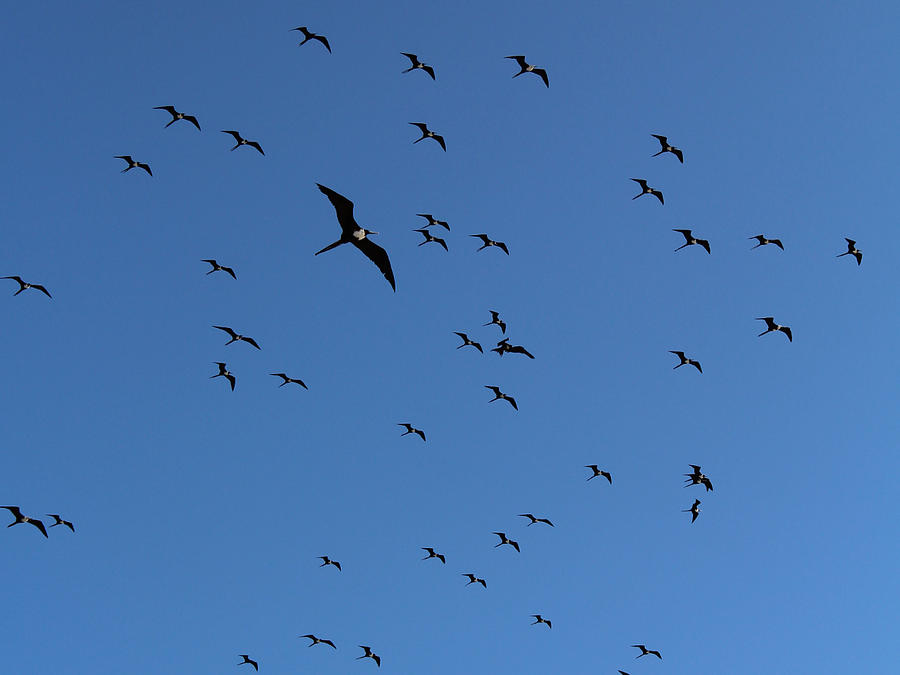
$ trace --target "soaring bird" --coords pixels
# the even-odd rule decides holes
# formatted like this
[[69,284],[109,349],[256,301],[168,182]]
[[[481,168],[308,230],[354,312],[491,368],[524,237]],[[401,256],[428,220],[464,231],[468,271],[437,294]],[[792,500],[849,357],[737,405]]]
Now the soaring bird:
[[237,665],[249,664],[253,666],[256,671],[258,671],[258,663],[248,657],[250,655],[242,654],[238,656],[244,658],[242,662]]
[[223,326],[212,326],[215,328],[227,333],[232,338],[226,343],[226,346],[236,341],[241,341],[246,342],[258,349],[261,349],[255,340],[250,337],[238,334],[229,327]]
[[424,241],[420,242],[417,246],[421,246],[430,242],[434,242],[440,245],[447,251],[449,250],[445,240],[432,235],[427,229],[415,229],[416,232],[420,233],[425,237]]
[[662,658],[659,652],[654,650],[650,650],[645,647],[645,645],[640,644],[638,645],[632,645],[632,646],[640,649],[643,652],[635,658],[639,658],[645,655],[650,654],[657,656],[660,660]]
[[780,249],[784,250],[784,247],[780,239],[769,239],[762,234],[747,238],[758,242],[751,250],[764,245],[773,244],[780,248]]
[[588,481],[599,476],[605,477],[608,481],[611,486],[612,482],[611,473],[599,469],[598,465],[585,465],[585,468],[590,468],[594,474],[587,478]]
[[368,235],[379,233],[364,229],[357,224],[353,215],[353,203],[345,197],[327,187],[317,183],[319,190],[328,197],[335,209],[338,221],[342,229],[341,237],[333,243],[318,251],[315,255],[328,251],[342,244],[351,243],[372,261],[382,273],[393,289],[396,290],[395,281],[389,258],[385,250],[368,238]]
[[416,214],[417,216],[422,217],[427,219],[428,223],[425,227],[438,226],[442,226],[448,231],[450,231],[450,227],[448,223],[449,222],[438,220],[431,214]]
[[232,135],[236,143],[230,150],[233,151],[242,145],[246,145],[257,149],[260,154],[265,155],[263,150],[257,141],[250,141],[242,137],[238,131],[232,130],[222,130],[222,133],[226,133]]
[[625,671],[620,670],[616,671],[621,675],[631,675]]
[[529,518],[531,522],[526,526],[530,526],[534,524],[539,522],[544,523],[552,527],[554,527],[553,523],[549,519],[543,518],[538,518],[533,515],[534,514],[527,513],[523,514],[517,514],[521,517]]
[[474,346],[479,352],[483,353],[483,349],[480,343],[470,340],[467,334],[459,332],[453,332],[457,335],[463,340],[463,344],[459,345],[457,349],[467,346]]
[[484,579],[478,578],[472,573],[464,573],[461,575],[470,578],[466,585],[469,585],[474,583],[478,583],[482,584],[485,589],[487,587],[486,583]]
[[661,150],[653,155],[651,156],[655,157],[664,153],[669,152],[675,155],[682,164],[684,162],[683,158],[683,154],[681,150],[669,144],[666,136],[655,134],[651,134],[660,142]]
[[50,517],[54,518],[56,522],[49,526],[52,527],[50,528],[61,525],[67,526],[74,534],[75,530],[73,523],[69,521],[62,519],[60,515],[56,514],[46,514]]
[[317,644],[325,644],[330,646],[336,650],[336,647],[332,640],[319,638],[312,634],[305,634],[297,637],[310,639],[313,641],[307,647],[311,647]]
[[438,142],[444,151],[446,152],[446,145],[443,136],[435,133],[427,128],[427,124],[423,123],[415,123],[411,122],[408,124],[418,127],[422,133],[422,135],[419,139],[415,140],[413,144],[417,143],[424,139],[431,138]]
[[221,362],[212,362],[217,365],[219,369],[218,373],[209,377],[212,379],[217,377],[224,376],[230,383],[232,391],[235,389],[236,380],[235,376],[227,370],[225,363]]
[[551,621],[543,618],[540,614],[535,615],[530,615],[537,620],[530,625],[541,624],[539,623],[547,624],[548,628],[552,628]]
[[127,172],[134,168],[139,168],[145,170],[148,174],[152,176],[152,172],[148,164],[139,162],[134,160],[131,156],[114,156],[127,162],[128,166],[120,172]]
[[497,547],[504,545],[504,544],[512,546],[517,552],[520,552],[520,548],[518,542],[515,541],[508,538],[506,534],[502,532],[493,532],[493,534],[499,536],[502,541],[494,546]]
[[674,229],[672,230],[682,234],[685,239],[685,244],[675,249],[675,251],[681,250],[681,249],[691,245],[699,245],[705,249],[708,254],[710,254],[710,246],[708,240],[695,238],[690,229]]
[[29,517],[22,514],[19,506],[2,506],[1,508],[8,509],[15,518],[14,522],[9,524],[7,527],[11,527],[21,523],[29,523],[36,527],[44,536],[48,538],[47,531],[42,521],[38,519]]
[[490,310],[489,311],[492,317],[490,322],[484,324],[484,326],[497,325],[501,328],[501,332],[505,335],[506,329],[506,323],[500,319],[498,311]]
[[382,660],[378,655],[373,652],[369,646],[359,645],[360,648],[364,649],[365,654],[361,656],[356,659],[357,660],[364,658],[372,658],[376,663],[379,668]]
[[491,390],[495,394],[495,398],[491,399],[490,403],[497,400],[506,400],[515,410],[519,410],[518,409],[516,402],[514,398],[500,391],[499,387],[495,386],[491,386],[485,385],[485,387]]
[[483,234],[473,234],[468,236],[481,239],[482,245],[477,251],[483,250],[488,247],[495,246],[499,248],[509,256],[509,251],[506,244],[503,242],[491,240],[487,234],[481,233]]
[[47,295],[48,297],[52,298],[51,294],[47,290],[44,286],[37,284],[33,284],[25,282],[18,276],[12,275],[14,276],[4,276],[3,279],[11,279],[17,281],[20,286],[19,290],[14,293],[14,296],[30,288],[40,291]]
[[513,78],[525,73],[533,73],[539,76],[543,81],[545,85],[549,88],[549,81],[547,73],[545,69],[533,66],[527,63],[524,55],[517,55],[513,56],[507,56],[503,58],[515,60],[520,67],[520,71],[513,76]]
[[291,383],[295,383],[299,385],[308,390],[307,386],[302,380],[294,378],[289,377],[284,373],[273,373],[269,375],[280,377],[284,380],[279,386],[279,388],[287,384]]
[[776,323],[775,322],[773,317],[760,317],[755,320],[764,320],[768,328],[757,336],[761,336],[774,331],[781,331],[787,336],[790,342],[792,342],[792,335],[791,328],[787,326],[783,326]]
[[497,343],[497,347],[490,351],[497,352],[502,357],[504,353],[516,353],[525,355],[532,359],[536,358],[522,346],[509,344],[509,338],[505,338]]
[[215,259],[204,259],[203,262],[206,262],[212,265],[212,269],[207,272],[206,275],[212,274],[213,272],[220,271],[224,271],[230,275],[236,280],[236,276],[234,271],[232,268],[228,267],[218,264]]
[[701,484],[705,486],[707,492],[709,491],[713,491],[713,487],[710,479],[706,475],[701,472],[701,467],[698,465],[689,464],[692,468],[692,473],[683,474],[687,477],[685,481],[685,487]]
[[316,40],[322,43],[329,52],[332,53],[329,43],[326,37],[309,31],[306,26],[301,26],[290,30],[295,31],[300,31],[304,36],[304,40],[297,46],[301,46],[310,40]]
[[425,434],[422,430],[415,428],[409,423],[398,423],[398,425],[406,428],[405,432],[401,434],[401,437],[407,435],[411,434],[415,434],[419,435],[424,442],[426,439]]
[[179,112],[172,106],[158,106],[153,109],[165,110],[171,114],[172,118],[165,126],[164,128],[168,127],[178,120],[185,120],[191,123],[199,130],[202,130],[195,116],[184,114],[186,113]]
[[341,572],[341,565],[339,562],[332,560],[327,556],[319,556],[319,559],[325,561],[319,566],[322,567],[327,565],[331,565],[335,567]]
[[683,351],[677,351],[669,350],[672,354],[677,355],[681,362],[672,369],[676,369],[684,365],[693,365],[698,371],[702,373],[702,369],[700,363],[697,361],[686,357]]
[[426,560],[432,558],[438,558],[444,564],[446,564],[445,555],[438,553],[431,547],[422,547],[421,546],[422,550],[426,551],[429,555],[421,559]]
[[411,63],[411,67],[403,71],[404,74],[416,69],[420,69],[426,72],[434,80],[436,79],[433,67],[424,63],[419,61],[417,55],[410,53],[400,53],[409,59]]
[[690,509],[684,510],[681,512],[688,512],[692,514],[692,524],[696,520],[699,515],[700,511],[699,506],[702,502],[698,499],[695,499],[693,504]]
[[845,241],[847,242],[847,246],[848,250],[845,252],[836,256],[837,257],[841,257],[847,255],[853,255],[857,260],[858,265],[862,264],[861,263],[862,257],[862,252],[856,248],[856,241],[845,237]]
[[661,204],[664,204],[663,193],[659,190],[649,187],[645,179],[636,179],[632,178],[631,180],[638,183],[640,186],[642,191],[631,199],[634,200],[646,194],[651,194],[657,197]]

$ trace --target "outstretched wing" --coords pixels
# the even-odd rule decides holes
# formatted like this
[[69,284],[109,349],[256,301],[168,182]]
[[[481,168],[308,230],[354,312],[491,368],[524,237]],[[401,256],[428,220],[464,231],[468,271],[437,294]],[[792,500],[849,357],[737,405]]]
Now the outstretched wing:
[[319,190],[326,195],[336,210],[336,214],[340,225],[345,234],[350,235],[359,228],[353,216],[353,202],[331,189],[317,183]]
[[360,240],[354,239],[352,243],[368,257],[377,266],[391,286],[394,291],[396,291],[395,279],[387,252],[381,247],[368,238]]

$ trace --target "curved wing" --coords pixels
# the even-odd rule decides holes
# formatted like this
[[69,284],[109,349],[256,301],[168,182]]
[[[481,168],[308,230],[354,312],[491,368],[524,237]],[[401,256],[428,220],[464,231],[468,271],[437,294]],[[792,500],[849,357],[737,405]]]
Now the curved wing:
[[[381,247],[368,238],[360,240],[353,239],[352,243],[360,250],[377,266],[391,286],[394,291],[396,291],[395,279],[387,252]],[[350,207],[352,210],[352,203]]]
[[339,223],[345,234],[350,235],[359,228],[353,216],[353,202],[331,189],[317,183],[319,190],[326,195],[333,206],[334,206]]

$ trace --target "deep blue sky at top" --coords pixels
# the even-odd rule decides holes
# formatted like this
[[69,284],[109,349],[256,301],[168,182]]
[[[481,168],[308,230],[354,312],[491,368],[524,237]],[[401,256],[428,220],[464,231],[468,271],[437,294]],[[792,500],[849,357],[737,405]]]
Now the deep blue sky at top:
[[[19,3],[6,7],[0,33],[4,85],[0,273],[46,285],[53,297],[0,285],[0,446],[5,450],[0,500],[36,517],[54,511],[76,522],[76,534],[54,527],[47,541],[28,525],[0,530],[0,631],[5,673],[234,673],[240,652],[259,660],[260,672],[371,673],[356,644],[371,644],[393,673],[794,673],[891,672],[897,661],[898,331],[896,185],[900,150],[896,4],[491,2],[389,2]],[[346,195],[392,259],[397,293],[352,246],[312,256],[340,233],[333,210],[316,181]],[[460,330],[490,349],[502,335],[485,321],[499,309],[513,343],[525,345],[537,359],[456,349]],[[421,212],[449,221],[448,251],[418,242]],[[690,463],[702,465],[716,491],[680,487]],[[548,69],[551,86],[517,72],[510,53]],[[297,49],[299,24],[329,37],[333,55],[313,41]],[[168,104],[199,118],[202,132],[181,121],[164,130]],[[685,165],[658,151],[652,132],[664,134],[685,153]],[[665,192],[665,207],[648,196],[632,202],[639,176]],[[446,136],[448,151],[417,139],[415,120]],[[711,242],[712,255],[684,242],[671,228],[690,228]],[[436,69],[437,81],[412,71],[400,52],[413,52]],[[266,151],[235,150],[221,129],[237,129]],[[256,337],[263,350],[227,341],[213,323]],[[482,231],[509,244],[510,257],[467,237]],[[705,372],[673,368],[676,348],[701,361]],[[155,175],[120,171],[125,153],[150,164]],[[498,385],[518,400],[519,412],[491,398],[484,385]],[[225,361],[238,380],[234,393],[218,378],[212,361]],[[238,279],[206,273],[205,257],[235,267]],[[768,314],[795,332],[757,337]],[[332,638],[339,648],[305,648],[304,632]],[[613,472],[613,484],[585,479],[593,462]],[[786,248],[751,248],[756,233],[781,238]],[[520,542],[523,552],[493,547],[499,529]],[[277,386],[281,370],[306,381],[310,390]],[[843,256],[845,236],[858,240],[864,263]],[[422,545],[446,554],[447,564],[420,561]],[[401,437],[398,422],[413,422],[429,438]],[[549,517],[557,527],[525,526],[524,512]],[[696,496],[704,502],[696,524],[683,512]],[[635,642],[663,652],[635,662]],[[466,571],[487,579],[488,589],[464,585]],[[553,620],[553,630],[528,624],[536,612]],[[343,563],[343,572],[317,565],[326,554]]]

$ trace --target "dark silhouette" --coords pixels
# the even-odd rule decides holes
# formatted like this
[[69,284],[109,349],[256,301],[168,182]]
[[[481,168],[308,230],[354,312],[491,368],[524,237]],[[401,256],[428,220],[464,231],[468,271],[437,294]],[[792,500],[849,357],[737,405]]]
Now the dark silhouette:
[[18,276],[4,276],[3,279],[9,279],[17,281],[20,287],[19,290],[14,293],[14,296],[30,288],[37,290],[42,292],[50,298],[52,298],[51,294],[47,290],[44,286],[37,284],[33,284],[25,282]]
[[427,219],[428,223],[425,227],[437,226],[441,226],[450,231],[450,227],[448,223],[449,222],[438,220],[431,214],[416,214],[416,215]]
[[331,560],[328,556],[319,556],[319,559],[325,561],[319,566],[322,567],[327,565],[331,565],[335,567],[340,571],[342,571],[341,565],[339,562]]
[[504,353],[516,353],[525,355],[532,359],[536,358],[532,354],[527,351],[522,345],[513,345],[509,344],[509,338],[505,338],[496,344],[498,346],[490,351],[499,353],[497,354],[502,357]]
[[210,377],[210,379],[216,378],[222,376],[224,376],[230,383],[232,391],[234,391],[236,382],[236,378],[226,368],[226,364],[222,362],[212,362],[217,365],[219,369],[218,373]]
[[230,134],[234,139],[236,143],[230,150],[233,151],[242,145],[246,145],[255,148],[260,154],[265,155],[265,154],[259,143],[255,141],[250,141],[242,137],[239,132],[232,130],[223,130],[222,133]]
[[75,529],[73,523],[69,521],[62,519],[60,515],[56,514],[46,514],[50,517],[54,518],[56,522],[49,526],[52,528],[56,526],[63,525],[67,527],[74,533]]
[[509,250],[504,242],[496,241],[489,238],[487,234],[473,234],[468,236],[481,239],[483,244],[477,251],[483,250],[488,247],[495,246],[499,248],[509,256]]
[[424,236],[425,240],[417,245],[421,246],[430,242],[434,242],[440,245],[447,251],[449,250],[445,240],[434,236],[426,229],[415,229],[414,231],[421,233]]
[[419,61],[417,55],[409,53],[401,53],[409,59],[411,63],[411,67],[403,71],[404,74],[416,69],[420,69],[426,72],[434,80],[436,79],[433,67]]
[[672,230],[683,234],[686,243],[674,250],[677,251],[688,246],[695,245],[699,245],[705,249],[708,254],[710,254],[710,246],[708,240],[700,239],[693,237],[691,229],[674,229]]
[[238,334],[229,327],[223,326],[212,326],[215,328],[227,333],[232,338],[226,343],[226,346],[236,341],[243,341],[253,346],[259,350],[261,349],[255,340],[250,337]]
[[212,265],[212,269],[205,274],[208,275],[214,272],[219,271],[224,271],[230,275],[236,280],[236,276],[234,271],[232,268],[220,265],[219,265],[215,259],[204,259],[203,262],[206,262]]
[[683,165],[684,160],[682,151],[679,149],[669,144],[666,136],[655,134],[651,134],[660,142],[661,150],[653,155],[651,156],[655,157],[664,153],[669,152],[675,155]]
[[697,361],[686,357],[683,351],[678,351],[668,350],[673,354],[679,357],[680,363],[672,369],[677,369],[684,365],[693,365],[698,371],[702,373],[702,369],[700,363]]
[[506,534],[502,532],[494,532],[495,535],[499,536],[502,541],[494,546],[497,547],[504,545],[504,544],[512,546],[517,552],[520,552],[520,548],[518,542],[515,541],[508,538]]
[[298,46],[301,46],[310,40],[316,40],[323,44],[330,54],[332,51],[330,45],[326,37],[309,31],[306,26],[301,26],[290,30],[300,32],[304,35],[304,39],[300,42]]
[[425,434],[422,430],[415,428],[409,423],[398,423],[398,426],[406,427],[406,431],[400,437],[411,434],[416,434],[420,436],[424,443],[426,439]]
[[152,176],[152,172],[148,164],[139,162],[134,160],[131,156],[114,156],[127,162],[128,166],[120,172],[127,172],[134,168],[138,168],[142,169]]
[[491,399],[490,403],[497,400],[505,400],[516,410],[518,410],[517,404],[514,398],[500,391],[499,387],[495,386],[491,386],[485,385],[485,387],[491,390],[495,394],[495,398]]
[[253,666],[256,671],[258,671],[258,663],[255,661],[249,658],[249,656],[245,654],[240,655],[243,659],[242,663],[237,664],[240,665],[249,664]]
[[682,510],[682,512],[688,512],[692,514],[692,524],[694,523],[699,515],[700,511],[699,506],[702,502],[698,499],[696,499],[690,509]]
[[543,618],[540,614],[535,615],[530,615],[537,620],[530,625],[534,625],[542,623],[547,625],[549,630],[552,626],[551,621]]
[[524,514],[517,514],[521,517],[529,518],[531,522],[526,526],[530,526],[534,524],[539,522],[544,523],[552,527],[554,527],[553,523],[549,520],[545,518],[536,518],[533,514],[528,513]]
[[31,518],[22,514],[19,506],[2,506],[1,508],[7,509],[15,518],[14,522],[6,526],[11,527],[18,524],[24,523],[28,523],[36,527],[47,539],[48,537],[47,531],[41,519]]
[[781,331],[787,336],[790,342],[792,342],[792,333],[790,327],[786,326],[782,326],[774,322],[774,317],[760,317],[755,320],[762,320],[766,322],[767,330],[759,334],[758,337],[774,331]]
[[377,666],[380,667],[381,662],[381,658],[371,650],[370,646],[359,645],[359,647],[365,650],[365,654],[363,656],[357,657],[356,661],[357,660],[365,658],[371,658],[375,661]]
[[306,635],[302,635],[297,637],[310,639],[313,641],[307,647],[311,647],[317,644],[325,644],[331,646],[334,650],[336,647],[332,640],[328,639],[323,639],[319,638],[312,634],[308,634]]
[[701,484],[705,486],[707,492],[709,491],[713,491],[713,487],[710,479],[706,475],[701,472],[701,466],[690,464],[692,468],[692,473],[684,474],[687,478],[685,481],[686,485],[684,487]]
[[635,658],[639,658],[645,655],[650,654],[657,656],[660,660],[662,658],[659,652],[654,650],[648,650],[645,646],[641,644],[642,645],[631,645],[634,647],[641,649],[642,653]]
[[547,73],[545,69],[529,65],[526,61],[524,55],[518,55],[514,56],[507,56],[503,58],[515,60],[518,64],[521,70],[512,77],[515,78],[525,73],[532,73],[538,75],[543,81],[547,88],[549,88],[549,81]]
[[484,324],[484,326],[497,325],[501,328],[501,332],[505,335],[506,329],[506,323],[499,318],[499,313],[493,310],[489,310],[492,318],[490,322]]
[[659,190],[649,187],[646,180],[642,179],[636,179],[632,178],[631,180],[638,183],[643,191],[631,199],[634,200],[642,196],[648,194],[653,194],[663,205],[664,203],[663,193]]
[[458,349],[462,348],[466,346],[473,346],[478,349],[479,352],[483,353],[482,347],[480,343],[470,340],[467,334],[459,332],[453,332],[457,335],[463,340],[463,344],[459,345],[457,348]]
[[478,583],[482,584],[485,589],[487,587],[486,583],[484,579],[477,578],[474,574],[470,573],[465,573],[461,575],[470,578],[466,585],[469,585],[474,583]]
[[841,257],[847,255],[852,255],[856,258],[858,265],[861,265],[862,256],[862,252],[856,248],[856,241],[845,237],[845,241],[847,242],[847,251],[835,257]]
[[279,388],[284,386],[290,383],[295,383],[299,385],[308,390],[307,386],[302,380],[294,378],[289,377],[284,373],[273,373],[269,375],[280,377],[284,380],[279,386]]
[[589,468],[593,471],[593,475],[587,478],[588,481],[599,476],[605,477],[608,481],[611,486],[612,482],[611,473],[599,469],[598,465],[585,465],[585,468]]
[[423,123],[411,123],[410,124],[419,128],[423,135],[412,144],[415,144],[430,137],[431,138],[438,142],[442,148],[446,153],[446,145],[443,136],[435,133],[427,128],[427,124]]
[[202,130],[196,118],[196,117],[179,112],[172,106],[158,106],[153,109],[165,110],[171,114],[172,118],[163,128],[167,128],[175,122],[179,120],[185,120],[191,123],[199,130]]
[[438,558],[444,564],[446,564],[445,555],[438,553],[431,547],[421,547],[424,551],[428,552],[429,555],[421,559],[426,560],[432,558]]
[[780,248],[780,249],[784,250],[784,247],[780,239],[767,239],[764,235],[760,234],[752,237],[747,238],[752,240],[754,239],[758,241],[758,242],[751,250],[759,247],[764,245],[773,244]]

